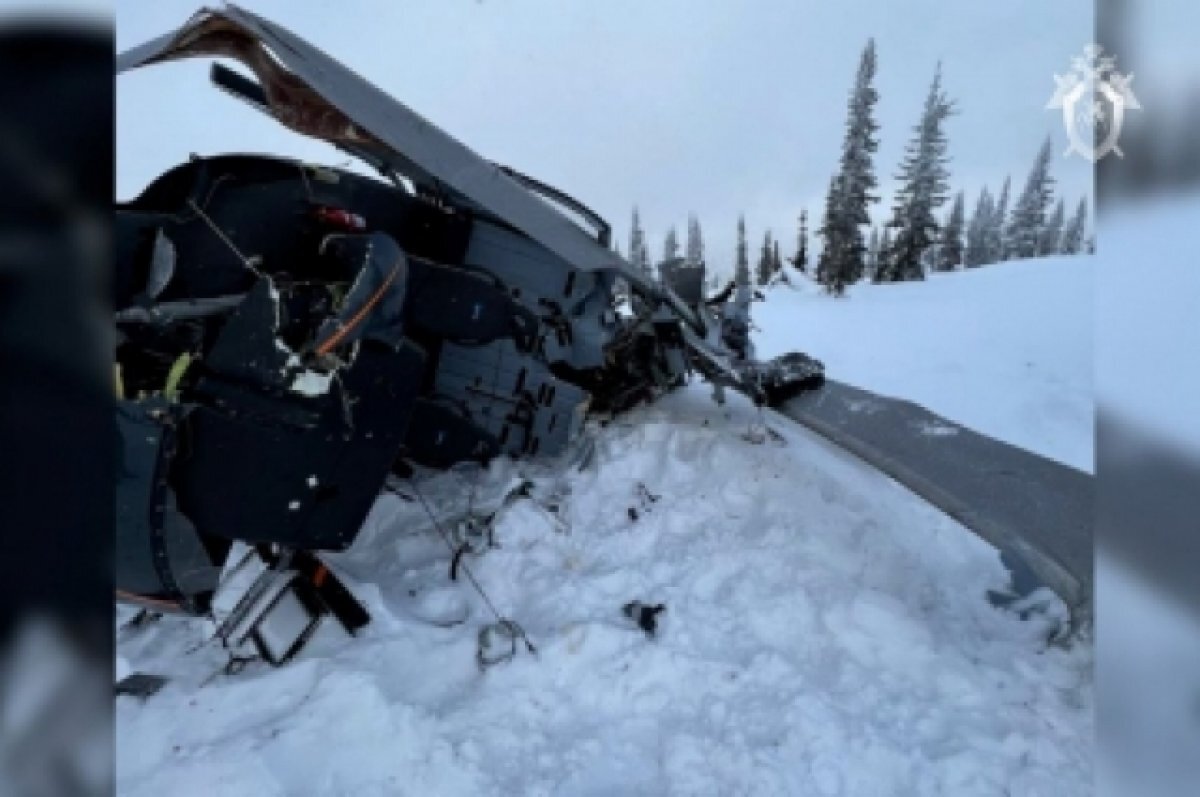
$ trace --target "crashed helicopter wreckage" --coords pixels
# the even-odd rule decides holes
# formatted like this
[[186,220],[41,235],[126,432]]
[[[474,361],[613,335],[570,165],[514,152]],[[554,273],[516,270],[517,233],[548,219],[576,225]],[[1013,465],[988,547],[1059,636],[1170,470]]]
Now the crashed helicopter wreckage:
[[[773,404],[823,382],[822,365],[801,353],[757,363],[749,338],[747,289],[706,300],[696,266],[664,264],[665,286],[649,280],[610,249],[610,228],[597,214],[555,188],[485,160],[311,45],[252,13],[229,6],[200,12],[178,30],[119,55],[117,72],[186,57],[230,57],[250,69],[253,79],[214,63],[214,83],[299,133],[327,141],[372,166],[384,179],[272,157],[237,154],[193,159],[155,178],[137,198],[117,207],[116,352],[123,467],[117,490],[117,598],[153,611],[212,617],[225,644],[281,664],[299,649],[322,617],[332,612],[351,633],[369,621],[365,611],[315,554],[349,548],[375,500],[395,479],[499,457],[554,459],[578,443],[587,416],[617,413],[681,385],[694,371],[715,385],[743,392],[761,404]],[[618,284],[629,287],[629,311],[617,311]]]

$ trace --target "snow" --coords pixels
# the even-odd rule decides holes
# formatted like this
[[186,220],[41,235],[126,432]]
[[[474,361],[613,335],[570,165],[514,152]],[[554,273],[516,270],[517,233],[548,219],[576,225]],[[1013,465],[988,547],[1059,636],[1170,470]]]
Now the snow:
[[829,378],[879,393],[910,400],[952,420],[1009,443],[1088,472],[1093,472],[1093,258],[1058,257],[1002,263],[963,271],[932,274],[925,282],[851,286],[842,300],[826,296],[816,284],[800,278],[795,289],[784,286],[769,289],[765,302],[754,305],[757,353],[763,360],[791,350],[807,351],[823,361]]
[[[495,530],[497,548],[464,559],[501,612],[522,625],[538,649],[481,672],[474,661],[478,631],[493,618],[466,580],[448,581],[449,553],[417,505],[390,496],[379,501],[354,547],[330,561],[372,613],[372,623],[351,641],[328,621],[294,662],[278,670],[256,662],[232,677],[219,672],[225,660],[204,622],[169,619],[118,634],[119,655],[135,669],[171,675],[172,681],[147,702],[121,697],[117,703],[119,791],[127,795],[560,795],[780,794],[839,795],[981,794],[1067,795],[1092,793],[1091,647],[1047,647],[1050,620],[1036,614],[1026,621],[991,606],[983,595],[1007,580],[994,550],[881,475],[772,412],[762,415],[737,395],[722,409],[699,382],[601,428],[591,427],[596,452],[586,468],[555,475],[525,467],[541,491],[556,495],[564,525],[531,500],[519,500],[501,513]],[[420,485],[436,512],[469,487],[510,484],[516,466],[502,461],[477,479],[454,471]],[[860,301],[901,316],[898,301],[861,290],[842,306],[815,297],[771,298],[771,310],[790,304],[827,317]],[[655,639],[645,636],[620,611],[631,600],[666,604]],[[783,440],[753,445],[744,433],[765,421]],[[940,329],[925,325],[908,330],[924,343],[939,339]],[[947,292],[936,279],[927,287],[931,306]],[[832,347],[806,349],[835,361]]]
[[294,374],[289,390],[306,396],[313,397],[327,394],[331,387],[334,373],[322,373],[310,370],[304,370]]

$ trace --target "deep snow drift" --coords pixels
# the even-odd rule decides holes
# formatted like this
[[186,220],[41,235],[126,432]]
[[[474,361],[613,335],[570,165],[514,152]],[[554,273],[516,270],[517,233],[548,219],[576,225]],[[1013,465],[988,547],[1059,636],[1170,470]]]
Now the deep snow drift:
[[[447,581],[448,553],[414,506],[392,497],[381,500],[358,543],[335,562],[375,618],[359,639],[347,641],[326,625],[298,660],[278,671],[254,663],[236,676],[215,675],[225,659],[213,644],[194,649],[209,630],[204,623],[163,621],[119,635],[119,653],[135,669],[170,674],[174,680],[147,703],[122,697],[117,704],[119,789],[128,795],[431,795],[546,794],[1079,795],[1091,793],[1092,702],[1089,648],[1066,651],[1044,645],[1049,623],[1036,615],[1026,623],[989,605],[983,591],[1004,586],[1005,575],[992,549],[879,474],[769,411],[762,418],[781,438],[754,445],[743,435],[760,417],[740,396],[721,409],[698,383],[595,432],[596,452],[588,469],[567,472],[557,484],[566,530],[528,500],[503,514],[496,531],[498,548],[468,561],[501,610],[522,624],[540,650],[480,673],[474,659],[476,633],[490,615],[465,583]],[[658,638],[649,639],[620,614],[632,598],[666,603]],[[460,474],[445,474],[421,488],[432,496],[463,488]],[[419,619],[462,611],[467,621],[444,628]],[[497,464],[486,481],[503,480],[509,467]]]
[[1088,472],[1093,472],[1093,258],[1060,257],[1003,263],[965,271],[931,275],[925,282],[876,285],[863,283],[849,288],[845,299],[833,299],[808,280],[798,281],[796,291],[783,287],[769,290],[766,302],[754,305],[758,354],[765,359],[796,348],[822,359],[831,378],[886,395],[908,399],[983,433]]

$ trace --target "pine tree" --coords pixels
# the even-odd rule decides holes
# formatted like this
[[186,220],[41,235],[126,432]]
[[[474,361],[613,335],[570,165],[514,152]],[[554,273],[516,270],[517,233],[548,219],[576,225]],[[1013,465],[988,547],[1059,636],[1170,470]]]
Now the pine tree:
[[757,268],[757,284],[761,286],[765,286],[769,284],[773,275],[774,267],[772,242],[770,230],[765,233]]
[[865,276],[869,279],[873,281],[879,265],[881,248],[881,243],[880,230],[878,225],[873,225],[871,231],[866,259],[866,267]]
[[703,243],[701,229],[698,219],[693,214],[689,219],[687,236],[685,250],[685,256],[690,266],[698,266],[704,263]]
[[947,141],[942,124],[954,111],[954,105],[941,87],[941,68],[940,63],[926,99],[921,119],[914,129],[914,136],[909,144],[897,178],[900,182],[890,226],[896,229],[895,241],[883,253],[881,265],[875,276],[876,283],[924,279],[923,263],[928,249],[937,240],[940,227],[934,214],[935,209],[946,201],[948,188]]
[[750,285],[750,277],[748,259],[748,254],[745,230],[744,217],[740,216],[738,221],[736,258],[735,269],[735,283],[741,286]]
[[848,275],[844,265],[847,257],[844,251],[845,236],[836,232],[841,205],[841,178],[836,176],[832,180],[826,200],[822,225],[818,232],[824,239],[824,245],[819,256],[816,271],[816,280],[832,295],[839,296],[843,294]]
[[1037,256],[1046,221],[1046,212],[1052,199],[1053,179],[1049,171],[1051,159],[1051,142],[1048,136],[1040,149],[1022,192],[1015,205],[1006,232],[1008,255],[1012,258],[1028,258]]
[[874,107],[878,100],[878,93],[873,85],[877,67],[875,43],[873,37],[868,42],[862,54],[854,86],[849,99],[847,127],[838,172],[832,185],[822,226],[818,233],[825,240],[818,266],[818,278],[833,295],[841,295],[846,285],[862,278],[866,249],[861,227],[870,223],[868,206],[879,198],[871,193],[877,184],[872,157],[878,146],[877,132],[879,127],[873,116]]
[[1080,200],[1075,214],[1065,229],[1061,241],[1061,253],[1068,255],[1080,254],[1083,250],[1087,223],[1088,207],[1086,198]]
[[802,209],[799,218],[796,253],[788,261],[800,272],[807,272],[808,258],[808,244],[807,211]]
[[885,254],[893,247],[892,228],[884,225],[880,240],[880,247],[879,254],[876,266],[876,272],[872,274],[872,280],[877,282],[878,268],[882,266]]
[[679,257],[679,246],[675,228],[672,226],[669,230],[664,240],[663,261],[669,261]]
[[1006,177],[1000,195],[994,206],[992,217],[986,229],[985,242],[985,258],[982,263],[997,263],[1008,259],[1009,246],[1006,235],[1011,188],[1011,177]]
[[1043,257],[1060,253],[1065,217],[1065,204],[1063,199],[1059,198],[1052,213],[1046,223],[1039,238],[1038,254]]
[[964,254],[964,262],[967,267],[977,267],[988,262],[988,237],[995,212],[993,200],[989,190],[985,187],[981,191],[966,232],[966,246]]
[[952,271],[964,262],[964,250],[965,200],[964,195],[961,190],[957,195],[943,230],[938,248],[936,268],[940,271]]
[[628,259],[633,267],[651,281],[653,277],[644,232],[642,228],[638,211],[636,205],[633,210]]
[[780,253],[779,243],[777,239],[773,240],[772,259],[772,269],[774,274],[779,275],[783,275],[783,264]]

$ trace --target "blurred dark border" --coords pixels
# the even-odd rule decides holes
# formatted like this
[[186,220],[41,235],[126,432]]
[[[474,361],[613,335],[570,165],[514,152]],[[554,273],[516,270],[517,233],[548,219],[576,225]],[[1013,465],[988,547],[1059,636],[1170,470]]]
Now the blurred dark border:
[[[1134,202],[1200,190],[1200,47],[1190,71],[1179,70],[1167,75],[1146,69],[1145,55],[1154,45],[1142,31],[1146,9],[1135,0],[1096,0],[1096,42],[1118,57],[1118,68],[1124,73],[1134,73],[1133,86],[1142,108],[1126,115],[1119,143],[1125,157],[1106,157],[1099,162],[1097,170],[1097,191],[1101,210],[1110,210],[1126,202]],[[1172,7],[1181,8],[1194,0],[1155,0],[1156,13],[1170,14]],[[1193,41],[1200,33],[1192,30]]]
[[[1200,378],[1200,312],[1192,313],[1194,323],[1169,325],[1163,318],[1186,318],[1190,308],[1200,308],[1195,269],[1200,268],[1200,48],[1196,47],[1194,0],[1097,0],[1097,41],[1117,57],[1122,74],[1134,73],[1133,87],[1142,109],[1127,115],[1120,139],[1125,158],[1106,157],[1096,170],[1099,226],[1096,291],[1101,306],[1116,311],[1097,318],[1097,538],[1096,715],[1098,792],[1107,795],[1195,795],[1200,791],[1200,554]],[[1120,361],[1106,346],[1126,335],[1138,343],[1134,362]]]
[[[1155,71],[1146,58],[1159,46],[1147,33],[1149,12],[1171,21],[1191,0],[1161,0],[1151,9],[1132,0],[1097,0],[1097,38],[1108,52],[1117,54],[1120,71],[1134,74],[1133,86],[1142,108],[1127,114],[1120,141],[1124,157],[1105,157],[1097,166],[1098,209],[1100,218],[1098,291],[1119,291],[1118,269],[1137,269],[1166,290],[1179,268],[1200,268],[1199,238],[1192,230],[1155,228],[1131,231],[1121,218],[1143,206],[1169,213],[1177,204],[1200,207],[1200,47],[1169,72]],[[1163,351],[1147,351],[1145,363],[1110,363],[1102,346],[1096,347],[1097,373],[1127,373],[1136,386],[1097,380],[1097,405],[1098,549],[1133,570],[1168,598],[1200,618],[1200,454],[1161,432],[1151,433],[1147,429],[1160,426],[1115,405],[1115,392],[1131,389],[1193,401],[1186,386],[1200,364],[1200,351],[1191,351],[1191,358],[1168,355],[1175,348],[1166,344]],[[1156,329],[1154,317],[1095,319],[1109,331],[1130,323],[1142,326],[1167,343],[1196,333],[1192,330]],[[1105,258],[1105,230],[1121,227],[1120,257]],[[1195,407],[1191,423],[1200,424],[1200,407]],[[1162,301],[1180,301],[1167,292]],[[1199,439],[1180,430],[1182,439]],[[1200,297],[1181,297],[1199,304]]]
[[0,17],[0,561],[0,708],[15,696],[31,700],[50,673],[59,673],[42,711],[0,728],[0,794],[95,794],[111,792],[111,772],[106,776],[96,747],[107,737],[111,761],[113,638],[112,557],[115,438],[111,382],[111,312],[106,306],[110,268],[109,222],[113,192],[113,34],[111,20],[65,14],[29,16],[9,12]]

